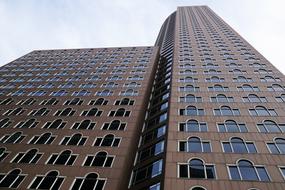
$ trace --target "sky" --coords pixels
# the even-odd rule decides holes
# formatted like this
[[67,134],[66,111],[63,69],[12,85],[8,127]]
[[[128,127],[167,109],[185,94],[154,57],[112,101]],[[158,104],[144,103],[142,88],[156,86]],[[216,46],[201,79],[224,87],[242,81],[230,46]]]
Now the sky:
[[207,5],[219,15],[266,58],[282,72],[285,73],[285,63],[283,59],[285,39],[285,27],[284,0],[170,0],[0,0],[0,66],[9,62],[34,50],[45,49],[96,48],[102,47],[145,46],[153,45],[163,22],[178,6]]

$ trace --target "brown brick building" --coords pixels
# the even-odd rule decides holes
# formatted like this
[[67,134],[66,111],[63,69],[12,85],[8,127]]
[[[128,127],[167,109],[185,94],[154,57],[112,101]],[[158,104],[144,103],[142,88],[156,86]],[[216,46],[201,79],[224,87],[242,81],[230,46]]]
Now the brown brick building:
[[46,189],[145,190],[216,190],[220,189],[261,190],[285,190],[284,178],[285,174],[285,131],[284,110],[285,95],[284,76],[225,22],[206,6],[180,7],[167,18],[153,47],[133,47],[34,51],[0,68],[0,188],[37,189]]

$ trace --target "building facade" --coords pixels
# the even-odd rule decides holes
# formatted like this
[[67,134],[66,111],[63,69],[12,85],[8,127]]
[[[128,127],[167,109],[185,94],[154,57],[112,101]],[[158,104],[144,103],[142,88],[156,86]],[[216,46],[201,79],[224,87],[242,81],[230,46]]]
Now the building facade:
[[0,68],[0,188],[37,189],[47,189],[144,190],[215,190],[222,189],[259,190],[285,190],[285,135],[284,108],[285,96],[284,75],[279,71],[215,13],[206,6],[194,6],[190,7],[180,7],[165,20],[154,47],[133,47],[34,51]]

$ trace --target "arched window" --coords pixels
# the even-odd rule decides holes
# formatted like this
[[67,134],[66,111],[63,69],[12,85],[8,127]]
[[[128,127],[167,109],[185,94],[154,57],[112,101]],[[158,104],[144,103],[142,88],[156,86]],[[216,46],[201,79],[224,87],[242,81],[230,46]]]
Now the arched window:
[[197,78],[189,77],[183,77],[185,78],[181,78],[180,81],[183,82],[194,82],[198,80]]
[[272,154],[285,154],[285,139],[283,138],[276,138],[272,141],[274,142],[267,143],[267,145],[269,149]]
[[124,91],[121,91],[121,95],[126,96],[133,96],[138,95],[138,92],[133,90],[134,89],[128,89]]
[[180,91],[191,92],[199,91],[199,87],[195,87],[192,85],[188,85],[180,87]]
[[227,87],[225,87],[221,85],[217,84],[213,85],[215,86],[208,87],[208,90],[211,91],[227,91],[230,89]]
[[105,123],[102,128],[104,130],[124,130],[126,126],[126,123],[122,123],[118,120],[114,120],[110,123]]
[[64,177],[63,176],[59,176],[59,172],[58,171],[52,170],[53,171],[49,171],[46,175],[37,175],[30,185],[29,188],[30,189],[60,189],[60,187],[64,179]]
[[109,116],[114,117],[126,117],[130,116],[130,111],[126,111],[124,108],[120,108],[116,111],[110,111]]
[[261,102],[267,102],[267,101],[266,97],[260,97],[255,94],[249,94],[248,96],[244,97],[243,96],[243,101],[246,102],[252,102],[256,103]]
[[43,127],[43,128],[54,129],[60,129],[64,127],[66,123],[65,121],[64,123],[62,119],[56,119],[58,120],[54,120],[53,122],[47,122]]
[[53,153],[50,157],[47,162],[47,164],[58,165],[73,165],[73,164],[75,161],[77,157],[78,156],[74,154],[73,155],[71,150],[65,150],[60,153]]
[[83,116],[100,116],[101,115],[103,111],[99,111],[98,108],[94,107],[96,108],[92,108],[88,110],[84,110],[81,114]]
[[196,102],[202,102],[202,98],[201,97],[197,97],[191,94],[188,94],[184,97],[180,97],[180,101],[183,102],[193,103]]
[[198,109],[194,106],[187,106],[186,109],[180,109],[180,115],[189,115],[194,116],[203,115],[205,114],[204,109]]
[[118,146],[120,142],[120,138],[116,137],[114,137],[116,136],[112,134],[108,134],[106,135],[102,138],[103,137],[97,137],[94,143],[94,146],[99,146],[114,147],[118,147]]
[[104,98],[98,98],[94,103],[94,105],[106,105],[107,101],[106,103]]
[[196,187],[193,187],[189,190],[207,190],[203,187],[199,186],[194,186]]
[[71,108],[66,108],[62,110],[58,110],[55,114],[55,116],[72,116],[75,112],[76,111]]
[[233,97],[227,97],[226,95],[222,94],[218,94],[217,96],[211,97],[211,101],[214,102],[224,103],[225,102],[233,102],[234,101]]
[[240,113],[238,109],[233,109],[228,106],[220,106],[222,107],[218,109],[214,109],[214,114],[218,116],[233,116],[240,115]]
[[[6,158],[8,156],[9,152],[8,153],[5,147],[0,147],[0,162]],[[0,175],[1,175],[1,174],[0,173]]]
[[275,97],[278,103],[279,102],[285,102],[285,94],[281,94],[280,96]]
[[241,180],[260,181],[270,181],[269,177],[266,170],[264,166],[254,166],[250,161],[246,160],[239,160],[236,165],[231,165],[227,167],[229,167],[230,177],[233,180]]
[[278,133],[283,132],[285,131],[285,124],[278,124],[273,121],[269,120],[265,120],[265,121],[262,122],[264,123],[257,124],[257,128],[258,128],[260,132],[274,133]]
[[206,79],[206,81],[211,82],[223,82],[224,80],[224,78],[220,78],[217,76],[213,76],[211,77]]
[[76,177],[72,186],[71,190],[83,190],[88,189],[103,190],[104,187],[106,182],[106,179],[102,178],[99,178],[99,175],[96,173],[90,173],[83,177]]
[[241,74],[243,72],[239,69],[233,69],[232,72],[236,74]]
[[49,133],[42,133],[44,134],[34,136],[30,141],[29,144],[51,144],[52,142],[55,138],[56,137],[51,135],[53,134]]
[[85,166],[90,166],[107,167],[111,167],[112,164],[114,159],[114,156],[108,155],[108,153],[103,151],[99,151],[101,152],[97,152],[96,155],[88,155],[85,160],[84,165]]
[[1,139],[0,137],[0,143],[17,143],[21,142],[24,138],[25,136],[21,133],[23,132],[14,132],[16,133],[4,135]]
[[36,122],[36,119],[30,119],[26,121],[23,121],[19,123],[14,127],[16,128],[32,128],[36,127],[36,125],[40,122]]
[[214,165],[210,164],[206,164],[201,160],[197,158],[193,158],[195,159],[191,159],[188,163],[184,164],[179,164],[179,177],[182,178],[197,178],[210,179],[214,179],[216,178]]
[[95,127],[96,123],[92,122],[90,121],[92,120],[84,120],[80,122],[76,122],[72,127],[72,129],[77,129],[82,130],[80,129],[84,130],[83,129],[91,130]]
[[242,86],[238,86],[237,89],[240,91],[259,91],[259,88],[256,86],[252,87],[251,85],[247,84],[243,84]]
[[230,141],[226,142],[222,142],[224,152],[231,153],[255,153],[257,152],[255,146],[253,142],[246,142],[242,139],[238,137],[234,137],[230,138]]
[[8,174],[2,173],[0,175],[0,187],[13,188],[17,188],[24,179],[25,178],[25,174],[21,174],[21,170],[17,168],[16,168],[7,173]]
[[5,119],[0,120],[0,128],[6,128],[7,127],[12,123],[9,118],[5,118]]
[[284,87],[278,84],[272,84],[272,86],[269,86],[267,87],[268,91],[284,91]]
[[218,131],[221,132],[246,132],[248,131],[245,124],[241,123],[236,123],[236,121],[232,120],[227,120],[223,123],[219,123],[218,126]]
[[105,90],[97,92],[97,95],[100,96],[109,96],[113,94],[113,92],[107,89],[105,89]]
[[12,163],[27,163],[31,164],[29,163],[35,164],[39,160],[42,155],[42,153],[39,153],[37,149],[33,149],[29,150],[25,152],[21,152],[16,155],[12,161]]
[[208,141],[203,141],[198,137],[190,137],[186,140],[188,141],[179,141],[179,151],[186,152],[211,152],[210,142]]
[[68,100],[63,104],[66,105],[81,105],[83,102],[84,101],[79,98],[73,98],[75,99]]
[[81,136],[83,135],[78,133],[76,134],[71,135],[73,136],[68,136],[64,137],[61,143],[59,144],[64,145],[75,145],[79,146],[84,145],[85,141],[86,143],[87,137]]
[[196,120],[188,120],[188,121],[184,123],[180,123],[179,127],[179,131],[194,132],[206,132],[207,130],[207,124],[205,123],[200,123]]
[[255,116],[277,116],[277,114],[274,109],[268,109],[263,106],[256,106],[255,109],[249,109],[249,111],[250,115]]

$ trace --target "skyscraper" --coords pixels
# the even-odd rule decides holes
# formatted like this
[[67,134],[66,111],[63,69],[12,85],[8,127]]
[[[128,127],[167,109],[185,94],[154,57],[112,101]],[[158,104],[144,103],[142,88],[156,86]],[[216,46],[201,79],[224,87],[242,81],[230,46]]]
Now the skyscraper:
[[165,20],[154,47],[132,47],[34,51],[0,68],[1,75],[0,80],[0,187],[26,189],[45,189],[146,190],[216,190],[220,189],[263,190],[285,190],[285,136],[284,107],[285,97],[284,76],[236,32],[211,10],[205,6],[192,7],[180,7]]

